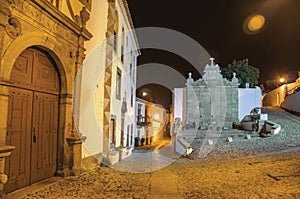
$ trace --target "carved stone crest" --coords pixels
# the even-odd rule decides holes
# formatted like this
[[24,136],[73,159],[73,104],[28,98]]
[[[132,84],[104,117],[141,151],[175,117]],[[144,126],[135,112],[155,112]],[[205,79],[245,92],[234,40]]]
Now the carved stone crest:
[[8,20],[8,24],[6,25],[5,29],[7,33],[10,37],[14,38],[18,37],[21,33],[21,24],[18,19],[14,17],[10,17]]

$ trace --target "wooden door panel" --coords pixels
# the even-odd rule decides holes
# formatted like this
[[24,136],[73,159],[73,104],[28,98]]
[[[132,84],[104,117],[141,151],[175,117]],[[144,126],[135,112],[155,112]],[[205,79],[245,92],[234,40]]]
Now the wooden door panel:
[[47,56],[38,51],[35,51],[34,58],[34,63],[33,74],[34,78],[33,80],[33,84],[35,88],[47,91],[59,93],[59,78],[57,74],[57,72],[55,68]]
[[28,160],[30,159],[31,131],[31,122],[32,102],[32,98],[33,92],[21,89],[13,88],[9,88],[9,106],[8,111],[7,132],[7,136],[6,141],[7,145],[12,145],[16,147],[12,152],[11,156],[5,160],[5,172],[8,176],[8,182],[5,186],[5,192],[10,192],[14,190],[25,186],[30,184],[30,162],[28,165]]
[[16,85],[20,85],[22,87],[31,87],[32,83],[33,62],[33,50],[27,50],[21,53],[21,54],[16,60],[14,64],[10,80]]
[[15,61],[11,76],[12,87],[10,87],[9,108],[8,112],[7,145],[12,145],[17,147],[12,154],[5,162],[5,172],[9,175],[9,180],[5,187],[5,192],[7,193],[15,190],[35,182],[45,179],[54,175],[56,170],[57,152],[58,107],[58,103],[60,84],[59,76],[53,63],[45,53],[33,48],[29,48],[24,51]]
[[58,113],[58,96],[44,93],[34,92],[33,113],[33,137],[32,146],[31,169],[31,182],[33,183],[52,176],[55,174],[56,168],[57,144],[57,135]]

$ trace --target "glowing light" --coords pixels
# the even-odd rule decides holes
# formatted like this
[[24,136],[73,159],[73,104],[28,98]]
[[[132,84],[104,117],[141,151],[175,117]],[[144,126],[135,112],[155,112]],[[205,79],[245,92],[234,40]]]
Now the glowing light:
[[257,31],[259,30],[264,26],[265,22],[265,18],[261,15],[256,15],[252,17],[251,17],[248,23],[248,27],[250,31]]
[[259,33],[262,28],[264,27],[265,23],[265,17],[259,14],[253,14],[246,18],[243,25],[243,29],[245,33],[250,35],[253,34]]
[[282,83],[285,82],[285,78],[281,78],[278,80]]
[[143,92],[142,94],[143,98],[145,96],[147,96],[147,92]]
[[154,120],[158,121],[160,118],[159,114],[155,113],[157,114],[154,114],[153,119],[154,117]]

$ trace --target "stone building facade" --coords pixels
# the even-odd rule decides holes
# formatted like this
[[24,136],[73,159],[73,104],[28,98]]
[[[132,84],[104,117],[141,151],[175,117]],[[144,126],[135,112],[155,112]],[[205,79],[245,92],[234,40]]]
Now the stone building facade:
[[92,35],[86,28],[91,6],[91,0],[74,0],[70,1],[48,0],[0,0],[0,7],[0,191],[7,193],[55,175],[65,176],[74,175],[79,171],[81,160],[81,139],[75,129],[72,114],[72,109],[74,81],[77,72],[85,57],[84,42],[90,39]]

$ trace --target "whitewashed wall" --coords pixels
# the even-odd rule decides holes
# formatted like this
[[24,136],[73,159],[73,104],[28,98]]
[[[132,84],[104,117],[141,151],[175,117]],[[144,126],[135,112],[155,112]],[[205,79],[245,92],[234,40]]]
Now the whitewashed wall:
[[260,107],[262,106],[261,101],[261,89],[258,87],[254,88],[239,88],[238,91],[238,98],[239,96],[238,105],[238,113],[239,121],[241,121],[244,117],[245,115],[249,115],[252,109],[256,107]]
[[186,115],[185,117],[186,111],[186,89],[184,88],[175,88],[173,91],[173,118],[180,118],[182,122],[183,120],[184,122]]
[[[107,26],[108,2],[104,0],[100,0],[98,1],[93,1],[90,19],[87,24],[87,28],[93,35],[92,39],[85,43],[86,53],[85,66],[78,76],[78,79],[76,83],[78,86],[76,91],[79,99],[75,102],[78,104],[77,117],[75,119],[77,129],[82,135],[87,137],[86,141],[83,144],[82,157],[84,158],[93,155],[97,155],[103,153],[103,125],[104,73],[106,62],[106,40]],[[118,29],[120,34],[122,29],[123,27],[126,35],[124,63],[120,62],[122,37],[121,34],[117,43],[117,53],[114,53],[114,60],[112,68],[112,77],[111,114],[116,116],[116,142],[117,146],[120,145],[121,129],[121,110],[123,98],[126,91],[126,98],[128,111],[125,116],[125,141],[124,139],[125,144],[127,138],[126,134],[128,133],[127,126],[133,125],[133,134],[135,134],[135,107],[136,73],[136,57],[139,55],[137,51],[138,45],[135,40],[135,36],[132,32],[128,32],[131,28],[124,6],[121,0],[116,0],[116,8],[118,13],[119,25]],[[122,70],[121,100],[116,99],[115,94],[117,66]],[[133,69],[132,74],[134,81],[132,81],[129,75],[130,73],[130,61],[131,51],[133,51],[132,56],[133,63],[132,68]],[[131,92],[134,93],[133,103],[131,107]],[[129,141],[133,144],[133,139]]]
[[282,103],[282,107],[291,111],[300,112],[300,92],[297,92],[297,93],[290,95],[286,97],[284,102]]
[[263,106],[281,106],[285,99],[285,95],[286,91],[288,91],[293,89],[296,87],[300,86],[300,78],[298,78],[295,82],[287,84],[283,84],[283,85],[267,93],[263,100]]

